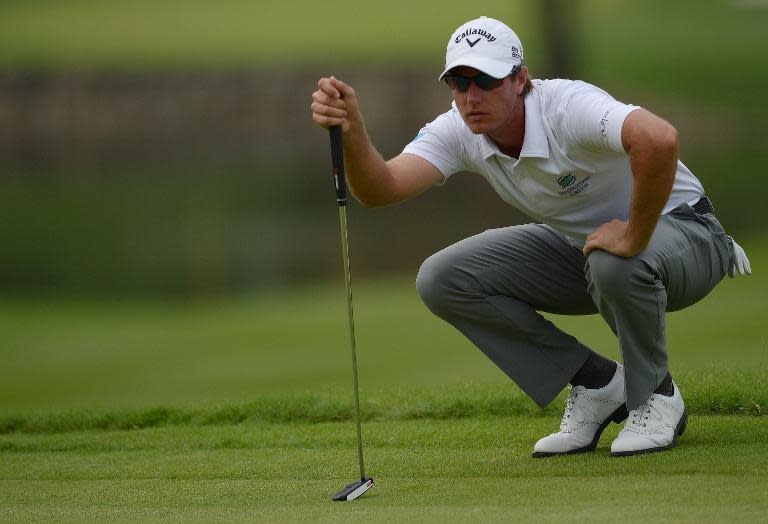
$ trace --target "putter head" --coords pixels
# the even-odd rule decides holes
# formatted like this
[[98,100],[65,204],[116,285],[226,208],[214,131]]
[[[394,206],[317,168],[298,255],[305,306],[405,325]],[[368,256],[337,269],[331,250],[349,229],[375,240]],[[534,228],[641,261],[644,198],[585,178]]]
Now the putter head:
[[333,501],[350,501],[362,495],[372,487],[374,482],[372,478],[366,477],[348,485],[333,496]]

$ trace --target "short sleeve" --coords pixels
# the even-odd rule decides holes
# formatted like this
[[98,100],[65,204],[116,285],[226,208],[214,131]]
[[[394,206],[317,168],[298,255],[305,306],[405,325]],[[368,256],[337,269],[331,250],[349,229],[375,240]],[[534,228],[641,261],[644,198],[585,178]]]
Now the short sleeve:
[[589,84],[584,83],[568,100],[563,121],[566,128],[566,133],[570,140],[589,151],[611,151],[617,153],[624,153],[621,136],[623,124],[627,116],[640,106],[629,105],[618,101],[602,90]]
[[433,121],[425,125],[411,142],[405,146],[403,153],[416,155],[426,160],[435,166],[446,179],[455,173],[465,170],[463,147],[453,120],[456,116],[450,111],[441,115]]

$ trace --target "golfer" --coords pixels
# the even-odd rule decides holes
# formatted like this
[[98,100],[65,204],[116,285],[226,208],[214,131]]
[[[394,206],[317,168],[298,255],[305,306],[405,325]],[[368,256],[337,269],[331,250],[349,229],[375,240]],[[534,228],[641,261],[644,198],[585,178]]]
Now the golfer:
[[[725,275],[752,274],[745,252],[724,231],[699,180],[678,159],[678,134],[671,124],[643,108],[619,102],[603,90],[582,81],[530,79],[519,37],[499,20],[483,17],[461,25],[448,40],[445,69],[440,75],[455,98],[451,108],[421,129],[399,156],[385,162],[368,138],[355,89],[334,77],[320,79],[311,106],[316,124],[342,127],[347,177],[354,195],[366,207],[384,206],[408,199],[463,171],[481,174],[503,200],[533,219],[532,223],[490,230],[456,243],[426,259],[418,273],[416,288],[429,309],[464,334],[540,406],[547,406],[569,383],[571,387],[559,431],[540,439],[533,447],[533,457],[592,451],[609,422],[625,423],[611,447],[611,455],[618,456],[670,449],[685,429],[687,417],[683,398],[668,369],[665,312],[686,308],[705,297]],[[623,363],[607,359],[550,323],[539,312],[573,315],[600,314],[617,338]]]

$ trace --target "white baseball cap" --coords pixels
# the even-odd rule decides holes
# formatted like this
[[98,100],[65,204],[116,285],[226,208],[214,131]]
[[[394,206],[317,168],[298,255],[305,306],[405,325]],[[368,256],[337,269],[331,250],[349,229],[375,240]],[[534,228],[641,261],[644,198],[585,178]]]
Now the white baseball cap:
[[514,68],[520,66],[523,62],[523,48],[520,40],[514,31],[501,21],[484,16],[462,24],[452,35],[448,43],[446,53],[446,66],[438,79],[442,79],[450,69],[460,66],[466,66],[475,68],[495,78],[503,78],[510,74]]

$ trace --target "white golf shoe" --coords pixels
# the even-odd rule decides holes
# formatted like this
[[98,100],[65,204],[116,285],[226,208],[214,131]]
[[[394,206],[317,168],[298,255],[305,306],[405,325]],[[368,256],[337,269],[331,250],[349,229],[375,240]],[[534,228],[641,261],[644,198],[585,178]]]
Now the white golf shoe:
[[671,448],[676,444],[678,436],[683,435],[687,422],[687,414],[682,397],[677,386],[673,381],[674,394],[670,397],[659,394],[652,394],[648,401],[637,409],[631,411],[623,428],[611,446],[611,456],[625,456],[660,451]]
[[602,388],[596,389],[588,389],[582,386],[573,386],[567,400],[559,431],[541,439],[535,444],[532,456],[536,458],[591,451],[595,449],[602,433],[611,421],[621,423],[627,416],[624,386],[624,371],[621,365],[617,364],[617,369],[610,383]]

